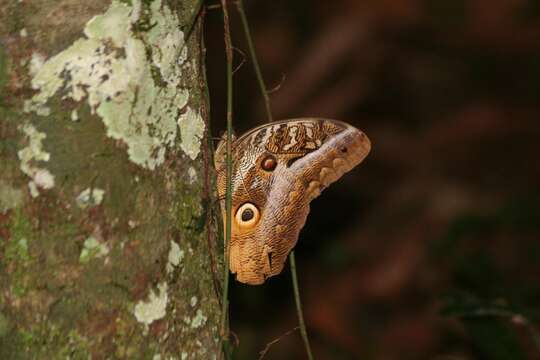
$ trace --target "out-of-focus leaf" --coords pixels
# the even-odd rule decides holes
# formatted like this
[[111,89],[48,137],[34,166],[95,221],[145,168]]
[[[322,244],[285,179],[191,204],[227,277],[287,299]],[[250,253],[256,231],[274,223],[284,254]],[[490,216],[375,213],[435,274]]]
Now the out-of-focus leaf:
[[538,335],[534,329],[529,326],[530,322],[525,316],[526,311],[515,306],[502,299],[491,301],[485,301],[477,298],[469,294],[461,293],[457,293],[449,297],[441,312],[442,316],[458,317],[466,330],[470,341],[473,348],[477,351],[481,358],[498,360],[507,359],[517,360],[526,359],[526,356],[517,340],[517,336],[511,325],[511,321],[519,321],[529,328],[532,341],[536,344],[539,340]]
[[500,218],[501,223],[509,227],[516,232],[538,231],[540,228],[540,196],[530,196],[526,198],[518,198],[510,201],[500,210],[498,215]]
[[455,259],[451,273],[454,285],[458,288],[470,291],[481,296],[493,298],[504,294],[505,286],[503,282],[503,277],[496,265],[494,264],[493,259],[487,252],[476,250],[475,253]]
[[438,257],[442,256],[446,258],[452,257],[458,249],[461,240],[468,236],[483,235],[492,231],[497,225],[498,218],[494,216],[481,215],[473,213],[468,213],[459,216],[454,219],[448,227],[448,230],[445,237],[440,240],[433,245],[431,250],[433,251],[434,255]]
[[481,359],[498,360],[526,360],[527,358],[520,346],[517,340],[515,333],[501,320],[494,318],[465,318],[463,322],[473,346]]
[[452,294],[448,297],[444,306],[441,310],[441,314],[444,316],[465,317],[487,317],[485,316],[509,317],[519,312],[518,309],[512,306],[504,299],[498,299],[494,301],[488,301],[482,300],[470,294],[460,292]]

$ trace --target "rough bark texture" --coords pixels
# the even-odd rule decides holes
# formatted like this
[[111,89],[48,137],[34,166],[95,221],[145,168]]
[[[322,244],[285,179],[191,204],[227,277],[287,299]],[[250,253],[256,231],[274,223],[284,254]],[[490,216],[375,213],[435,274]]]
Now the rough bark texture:
[[215,234],[209,189],[206,95],[201,62],[200,34],[198,24],[187,41],[184,33],[192,20],[196,0],[132,0],[128,1],[46,0],[3,0],[0,5],[0,359],[53,358],[86,358],[205,359],[217,356],[219,303],[215,288]]

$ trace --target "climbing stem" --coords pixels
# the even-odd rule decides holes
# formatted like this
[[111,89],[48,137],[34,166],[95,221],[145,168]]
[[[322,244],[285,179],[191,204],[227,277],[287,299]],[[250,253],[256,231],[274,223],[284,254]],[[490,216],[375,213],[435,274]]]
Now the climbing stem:
[[295,255],[294,251],[291,251],[289,258],[291,270],[293,288],[296,306],[297,313],[301,335],[303,340],[307,355],[309,360],[313,360],[313,357],[307,332],[303,316],[303,312],[302,307],[298,283],[296,268]]
[[220,330],[223,348],[226,358],[230,358],[229,343],[229,326],[228,321],[229,303],[228,299],[229,277],[229,244],[231,239],[232,215],[232,145],[232,138],[233,88],[232,69],[233,57],[232,46],[229,23],[229,17],[226,0],[221,0],[223,14],[224,28],[224,36],[226,57],[227,89],[227,111],[226,164],[226,206],[224,246],[224,270],[222,307],[221,328]]
[[[236,2],[238,10],[247,42],[250,55],[253,66],[258,82],[261,94],[264,100],[268,122],[273,122],[270,100],[262,73],[259,64],[254,45],[252,39],[248,21],[244,9],[243,0],[237,0]],[[304,343],[307,355],[309,360],[313,360],[311,349],[304,320],[301,302],[297,276],[294,251],[292,251],[289,256],[294,294],[301,335]]]
[[255,48],[253,43],[249,26],[247,18],[245,13],[243,4],[243,0],[238,0],[236,3],[242,24],[244,32],[246,38],[251,59],[265,105],[268,122],[272,122],[273,120],[271,109],[270,100],[262,74],[256,54]]

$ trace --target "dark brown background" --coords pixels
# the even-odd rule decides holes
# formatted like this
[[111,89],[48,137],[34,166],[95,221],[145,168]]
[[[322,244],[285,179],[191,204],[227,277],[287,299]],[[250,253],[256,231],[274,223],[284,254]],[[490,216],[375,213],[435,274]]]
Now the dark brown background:
[[[307,323],[316,359],[540,359],[540,337],[537,332],[540,304],[540,102],[540,2],[530,0],[473,0],[408,1],[404,0],[274,1],[251,0],[245,3],[259,57],[269,88],[279,87],[271,96],[275,119],[316,116],[345,120],[365,131],[372,141],[373,151],[363,163],[316,199],[296,249]],[[260,287],[252,287],[233,282],[231,300],[232,331],[240,338],[235,359],[256,359],[265,345],[297,325],[289,270]],[[235,74],[234,121],[237,134],[266,121],[264,111],[235,7],[231,4],[236,65],[247,59]],[[217,137],[225,126],[225,67],[221,11],[209,10],[206,21],[213,132]],[[304,359],[305,354],[297,331],[270,347],[265,359]]]

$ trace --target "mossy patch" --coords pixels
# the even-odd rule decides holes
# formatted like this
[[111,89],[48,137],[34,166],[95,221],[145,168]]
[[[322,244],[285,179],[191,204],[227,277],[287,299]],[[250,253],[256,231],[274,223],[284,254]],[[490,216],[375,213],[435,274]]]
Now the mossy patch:
[[20,329],[11,333],[6,339],[0,339],[0,356],[3,352],[12,358],[15,353],[17,359],[39,358],[62,359],[86,359],[90,358],[91,353],[89,349],[91,341],[82,336],[75,330],[67,331],[51,323],[44,323],[42,326],[31,329]]
[[29,260],[29,254],[28,247],[29,239],[32,239],[32,227],[29,219],[24,216],[21,210],[16,210],[13,214],[10,229],[11,236],[6,245],[5,252],[5,257],[6,263],[15,262],[23,263]]
[[12,326],[9,320],[4,314],[0,312],[0,338],[2,338],[9,334],[10,330],[11,330]]
[[5,106],[4,102],[5,96],[5,89],[4,89],[8,80],[7,67],[7,57],[6,57],[4,49],[1,43],[0,44],[0,108],[1,108]]
[[0,180],[0,213],[4,213],[8,210],[20,207],[23,202],[23,191],[19,189],[13,187],[4,181]]
[[3,261],[7,264],[11,264],[10,273],[11,292],[17,296],[23,296],[27,291],[32,277],[26,272],[31,260],[29,248],[33,236],[32,231],[32,227],[30,221],[23,213],[21,209],[16,209],[11,216],[11,221],[9,229],[10,237],[4,244],[4,256]]

